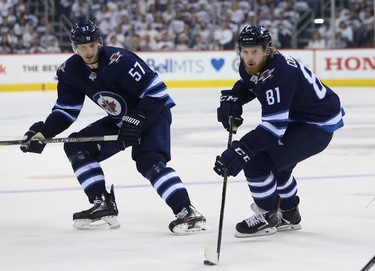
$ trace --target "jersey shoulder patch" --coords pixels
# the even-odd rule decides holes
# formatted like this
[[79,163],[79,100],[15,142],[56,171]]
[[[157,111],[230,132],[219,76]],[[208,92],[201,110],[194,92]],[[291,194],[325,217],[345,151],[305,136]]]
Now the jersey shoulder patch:
[[56,72],[57,76],[60,76],[67,73],[68,71],[73,70],[75,69],[79,61],[81,61],[82,63],[81,57],[75,54],[74,54],[65,61],[58,67]]
[[272,78],[274,76],[274,72],[275,68],[270,68],[272,69],[267,69],[260,74],[258,80],[259,83],[263,83],[267,80]]

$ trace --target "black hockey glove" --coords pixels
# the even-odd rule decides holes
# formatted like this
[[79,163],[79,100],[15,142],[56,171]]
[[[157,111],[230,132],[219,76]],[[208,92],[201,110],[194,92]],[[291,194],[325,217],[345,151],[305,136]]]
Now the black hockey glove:
[[223,152],[221,156],[217,156],[215,164],[213,170],[219,175],[224,176],[224,169],[227,168],[228,176],[236,176],[243,168],[246,162],[250,161],[250,155],[253,153],[249,151],[247,146],[239,141],[234,141],[229,148]]
[[232,125],[233,133],[236,133],[237,128],[243,123],[243,119],[241,116],[243,112],[242,106],[239,100],[239,97],[231,90],[225,90],[221,91],[222,94],[220,98],[220,106],[217,110],[217,115],[218,121],[222,123],[223,126],[228,132],[230,128],[229,117],[232,116]]
[[43,150],[46,144],[41,142],[40,139],[44,139],[45,138],[43,134],[41,132],[44,126],[44,125],[43,121],[41,121],[33,124],[25,134],[22,140],[22,144],[20,148],[23,152],[42,153]]
[[122,122],[123,120],[122,125],[119,131],[118,138],[118,140],[122,142],[124,146],[131,146],[138,145],[140,142],[141,136],[143,131],[146,126],[147,122],[147,117],[142,113],[138,111],[134,110],[129,112],[128,113],[128,114],[124,116]]

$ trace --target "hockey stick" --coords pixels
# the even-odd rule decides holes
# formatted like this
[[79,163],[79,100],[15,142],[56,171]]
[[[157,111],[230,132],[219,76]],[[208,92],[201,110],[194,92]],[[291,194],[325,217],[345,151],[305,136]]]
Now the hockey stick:
[[[209,266],[213,265],[217,265],[219,262],[221,248],[222,232],[223,227],[224,213],[226,194],[227,181],[228,177],[228,172],[227,168],[224,168],[223,186],[222,189],[222,197],[220,214],[219,223],[218,234],[216,252],[213,247],[206,247],[205,250],[205,256],[206,260],[204,260],[204,264]],[[230,126],[228,138],[227,148],[231,147],[232,141],[233,133],[236,129],[232,121],[232,117],[230,115],[229,120]]]
[[364,267],[361,271],[366,271],[370,270],[370,269],[375,263],[375,255]]
[[[102,136],[82,137],[77,137],[57,138],[52,138],[42,139],[38,140],[44,143],[69,143],[84,142],[105,141],[116,141],[118,137],[118,135],[104,135],[106,136]],[[10,140],[6,141],[0,141],[0,146],[18,145],[22,145],[22,140]]]

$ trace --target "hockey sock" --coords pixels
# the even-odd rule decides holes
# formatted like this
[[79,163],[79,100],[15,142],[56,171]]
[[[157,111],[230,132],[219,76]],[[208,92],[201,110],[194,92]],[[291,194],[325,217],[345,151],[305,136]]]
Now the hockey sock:
[[98,161],[95,160],[90,154],[82,152],[78,152],[74,157],[70,157],[71,165],[72,163],[73,170],[80,184],[88,197],[90,202],[92,203],[96,195],[100,195],[106,193],[104,174],[100,165]]
[[261,208],[268,211],[274,210],[276,203],[277,198],[276,189],[276,182],[272,171],[268,176],[257,178],[247,178],[247,182],[249,187],[255,203]]
[[277,191],[281,198],[281,202],[280,207],[283,210],[287,210],[292,209],[295,205],[295,197],[297,193],[297,184],[295,178],[291,175],[287,181],[285,183],[281,184],[278,183],[277,190]]
[[159,195],[167,204],[173,210],[174,214],[176,214],[181,211],[182,208],[190,204],[190,200],[186,189],[180,178],[175,171],[171,168],[165,167],[152,177],[150,181],[152,185]]

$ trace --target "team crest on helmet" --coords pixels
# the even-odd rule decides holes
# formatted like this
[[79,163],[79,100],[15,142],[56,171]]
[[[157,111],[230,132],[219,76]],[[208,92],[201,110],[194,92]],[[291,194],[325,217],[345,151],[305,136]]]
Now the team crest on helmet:
[[122,56],[122,55],[119,51],[115,53],[110,56],[110,60],[109,65],[110,65],[115,62],[116,63],[118,63],[120,59]]

